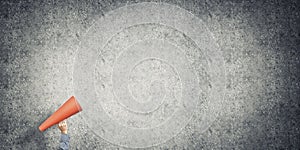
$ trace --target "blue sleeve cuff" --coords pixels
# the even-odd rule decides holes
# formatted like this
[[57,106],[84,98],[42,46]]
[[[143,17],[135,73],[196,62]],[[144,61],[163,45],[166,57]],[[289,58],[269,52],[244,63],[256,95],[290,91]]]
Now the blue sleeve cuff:
[[68,134],[61,134],[60,143],[60,150],[68,150],[69,148],[69,142],[70,138]]
[[61,134],[61,140],[59,141],[63,142],[67,142],[71,139],[70,138],[68,134]]

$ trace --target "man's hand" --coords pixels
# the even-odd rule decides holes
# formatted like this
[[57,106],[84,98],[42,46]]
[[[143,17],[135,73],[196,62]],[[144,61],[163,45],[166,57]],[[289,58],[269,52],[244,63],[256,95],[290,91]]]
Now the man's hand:
[[66,134],[67,134],[67,129],[68,131],[67,124],[66,120],[63,121],[58,124],[58,127],[61,131],[61,133]]

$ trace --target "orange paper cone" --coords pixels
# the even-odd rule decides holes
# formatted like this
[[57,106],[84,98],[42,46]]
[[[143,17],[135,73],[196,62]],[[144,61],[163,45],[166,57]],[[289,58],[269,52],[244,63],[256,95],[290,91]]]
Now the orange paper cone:
[[39,130],[41,131],[45,131],[48,128],[56,124],[57,124],[65,119],[66,119],[75,114],[81,111],[82,111],[82,109],[78,102],[76,100],[74,96],[73,96],[67,100],[59,109],[55,112],[45,121],[39,126]]

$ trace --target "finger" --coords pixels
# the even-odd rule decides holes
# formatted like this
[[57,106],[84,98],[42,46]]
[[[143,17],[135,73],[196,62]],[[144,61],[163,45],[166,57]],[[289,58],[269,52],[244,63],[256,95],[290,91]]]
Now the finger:
[[64,124],[64,122],[59,122],[58,126],[59,124],[59,127],[62,127]]
[[67,122],[65,121],[64,120],[64,125],[67,126]]

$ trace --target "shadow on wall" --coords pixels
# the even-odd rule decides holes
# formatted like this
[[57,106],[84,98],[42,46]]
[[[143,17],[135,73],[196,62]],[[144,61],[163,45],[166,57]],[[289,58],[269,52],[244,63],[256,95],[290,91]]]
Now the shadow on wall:
[[[48,139],[50,138],[45,136],[48,135],[39,131],[38,127],[42,121],[52,114],[49,109],[49,113],[44,113],[32,116],[32,115],[27,114],[29,113],[23,109],[19,109],[12,112],[4,111],[0,110],[1,115],[3,113],[4,115],[0,117],[0,149],[49,149],[50,144]],[[20,115],[13,115],[15,114],[22,114],[20,119]],[[30,125],[27,123],[30,122]],[[1,102],[0,100],[0,104],[1,106]]]
[[42,132],[39,131],[37,127],[30,127],[25,133],[21,135],[17,138],[16,139],[15,143],[17,147],[15,148],[26,149],[30,149],[35,148],[42,149],[46,149],[47,144],[47,140],[45,136]]
[[41,120],[43,121],[34,121],[33,124],[37,126],[33,126],[27,127],[27,130],[23,133],[18,135],[20,136],[15,139],[14,145],[16,149],[47,149],[47,146],[49,149],[48,139],[45,135],[45,133],[39,131],[38,126],[45,120],[42,120],[45,119],[53,113],[49,112],[47,113],[49,114],[42,115],[43,117],[43,119],[41,118],[36,118],[33,120]]

